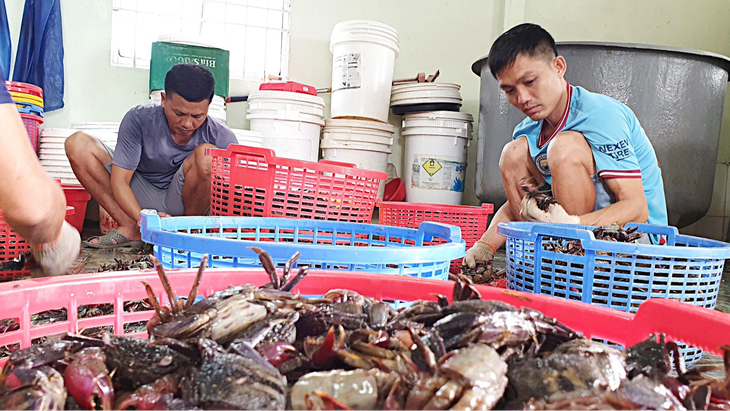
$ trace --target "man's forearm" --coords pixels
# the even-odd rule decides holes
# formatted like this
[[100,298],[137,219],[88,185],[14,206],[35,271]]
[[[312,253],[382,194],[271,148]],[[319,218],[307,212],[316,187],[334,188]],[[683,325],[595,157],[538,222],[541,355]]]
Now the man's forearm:
[[609,225],[615,223],[622,225],[631,222],[646,223],[648,219],[648,207],[646,202],[639,199],[627,200],[619,201],[607,207],[582,216],[580,216],[580,223],[586,225]]
[[128,215],[133,221],[138,221],[140,212],[142,210],[129,184],[119,183],[112,182],[112,190],[115,200],[124,213]]

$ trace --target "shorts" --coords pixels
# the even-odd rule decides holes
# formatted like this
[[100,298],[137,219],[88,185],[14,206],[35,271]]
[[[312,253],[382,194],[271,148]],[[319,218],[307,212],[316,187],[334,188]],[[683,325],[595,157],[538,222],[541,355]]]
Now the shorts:
[[[160,189],[152,184],[138,173],[135,172],[130,182],[130,186],[139,204],[142,209],[152,209],[166,213],[172,216],[182,216],[184,213],[184,207],[182,199],[182,192],[185,181],[185,177],[182,164],[175,173],[171,182],[167,189]],[[102,145],[113,158],[114,150],[109,147],[102,142]],[[112,164],[108,164],[104,167],[111,173]]]
[[[593,181],[596,193],[596,199],[594,209],[593,211],[597,211],[601,209],[605,208],[612,204],[616,202],[615,196],[610,190],[607,186],[605,182],[597,173],[591,176],[592,181]],[[549,194],[552,195],[552,192],[550,188]]]

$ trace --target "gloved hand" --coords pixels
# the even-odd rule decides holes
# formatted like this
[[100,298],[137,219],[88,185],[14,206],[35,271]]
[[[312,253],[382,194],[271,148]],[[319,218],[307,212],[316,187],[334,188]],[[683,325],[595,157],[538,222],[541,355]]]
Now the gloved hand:
[[54,276],[67,274],[72,265],[79,255],[81,243],[81,239],[78,231],[72,226],[64,220],[59,237],[54,241],[50,243],[40,244],[31,244],[31,253],[35,261],[40,267],[45,276]]
[[547,223],[580,224],[580,217],[573,215],[569,215],[559,203],[550,204],[545,211],[539,208],[536,199],[526,195],[522,198],[520,214],[523,221],[530,221]]
[[462,262],[462,265],[465,265],[472,269],[476,267],[476,263],[479,262],[491,261],[494,257],[495,251],[493,247],[484,242],[478,241],[470,248],[466,251],[465,256]]

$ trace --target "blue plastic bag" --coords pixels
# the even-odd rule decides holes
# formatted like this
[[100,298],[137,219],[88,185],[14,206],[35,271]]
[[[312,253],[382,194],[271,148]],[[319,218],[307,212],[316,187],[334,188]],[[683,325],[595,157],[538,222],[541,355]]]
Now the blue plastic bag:
[[11,43],[9,27],[7,16],[6,8],[4,0],[0,0],[0,71],[4,80],[8,80],[10,72],[11,52]]
[[46,112],[63,108],[64,82],[64,71],[63,60],[64,56],[60,0],[26,0],[20,34],[13,75],[13,80],[33,84],[42,88],[44,93],[44,107]]

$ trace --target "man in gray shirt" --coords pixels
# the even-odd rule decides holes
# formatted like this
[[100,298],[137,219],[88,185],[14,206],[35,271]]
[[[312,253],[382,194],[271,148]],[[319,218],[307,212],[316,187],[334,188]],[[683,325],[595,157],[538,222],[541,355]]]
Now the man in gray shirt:
[[206,148],[223,148],[236,143],[235,135],[226,125],[206,115],[213,97],[215,85],[212,73],[205,67],[187,64],[177,64],[167,72],[161,106],[153,104],[136,106],[126,114],[120,125],[116,149],[112,150],[96,138],[79,131],[68,138],[65,144],[66,152],[77,178],[89,193],[119,223],[119,228],[103,236],[90,238],[85,245],[97,248],[108,248],[139,244],[140,232],[137,224],[141,209],[156,209],[161,216],[202,215],[208,210],[210,199],[211,157],[205,155]]

